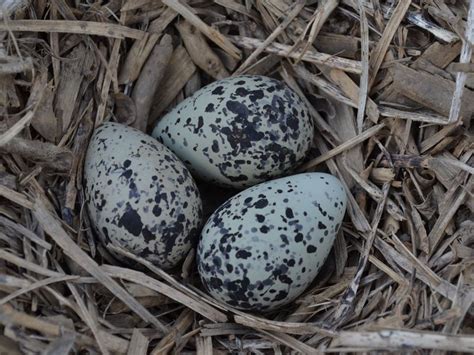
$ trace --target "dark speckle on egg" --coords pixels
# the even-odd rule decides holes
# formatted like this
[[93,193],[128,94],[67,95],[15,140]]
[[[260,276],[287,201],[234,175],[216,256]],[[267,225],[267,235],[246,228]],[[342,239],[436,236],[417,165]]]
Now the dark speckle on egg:
[[217,81],[197,91],[160,120],[151,134],[176,153],[188,166],[192,172],[204,180],[227,187],[241,188],[250,186],[288,173],[301,162],[312,145],[313,135],[313,124],[306,107],[301,98],[282,82],[267,77],[257,76],[241,76]]
[[86,156],[84,170],[84,186],[87,205],[92,222],[102,240],[122,247],[150,261],[163,268],[173,267],[185,257],[197,238],[202,218],[202,209],[199,191],[186,167],[170,150],[151,137],[137,130],[116,123],[105,123],[97,129],[91,139]]

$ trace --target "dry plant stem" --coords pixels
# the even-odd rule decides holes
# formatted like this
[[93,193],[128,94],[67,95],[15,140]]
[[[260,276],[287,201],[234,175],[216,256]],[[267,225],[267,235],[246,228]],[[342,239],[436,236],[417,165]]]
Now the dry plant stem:
[[[7,325],[16,325],[37,331],[48,336],[60,337],[65,332],[70,332],[62,326],[45,321],[37,317],[29,315],[25,313],[16,311],[9,305],[4,305],[0,307],[0,323]],[[104,336],[109,337],[111,341],[107,341],[107,346],[109,350],[123,354],[126,353],[128,346],[128,342],[121,338],[116,337],[104,332]],[[89,345],[87,346],[95,345],[95,340],[85,335],[77,334],[77,343],[80,345]]]
[[188,308],[181,313],[174,326],[168,334],[160,340],[160,341],[151,352],[150,355],[164,355],[168,353],[174,345],[178,337],[183,335],[186,330],[192,325],[194,318],[193,313]]
[[432,253],[434,252],[441,241],[447,227],[449,223],[458,209],[472,190],[474,187],[474,175],[471,175],[464,187],[456,184],[445,194],[445,210],[440,211],[440,215],[428,236],[432,247],[431,249]]
[[19,193],[5,186],[0,185],[0,196],[1,196],[19,205],[28,209],[30,209],[33,207],[33,203],[26,197],[21,193]]
[[[101,267],[107,272],[112,275],[135,282],[141,281],[140,283],[188,307],[207,318],[213,321],[227,321],[227,316],[211,306],[201,301],[198,296],[190,292],[183,286],[179,287],[173,287],[159,281],[153,279],[140,272],[132,270],[105,265]],[[146,263],[138,258],[134,259],[148,267],[150,267]],[[128,252],[122,252],[127,256],[131,257]],[[173,286],[179,284],[174,280]],[[115,248],[118,253],[120,249]],[[153,266],[151,269],[156,270]]]
[[412,11],[408,11],[407,18],[409,22],[432,33],[436,37],[447,43],[451,43],[455,42],[459,40],[459,36],[454,33],[443,28],[431,21],[426,18],[423,13],[419,12]]
[[[301,11],[305,5],[306,0],[298,0],[291,4],[292,8],[286,17],[262,43],[252,52],[236,71],[234,71],[233,75],[238,75],[242,73],[248,66],[254,62],[257,58],[265,49],[269,45],[279,36]],[[303,55],[303,52],[300,54]]]
[[[358,184],[366,191],[368,192],[371,197],[378,202],[381,202],[383,199],[383,192],[374,184],[370,180],[366,180],[361,177],[356,171],[349,166],[345,165],[347,170]],[[394,219],[398,221],[402,221],[406,219],[403,217],[403,212],[393,200],[387,197],[386,205],[388,214],[391,214]]]
[[[434,157],[427,155],[420,156],[418,155],[404,155],[394,154],[390,156],[391,162],[384,160],[380,164],[387,166],[401,167],[408,168],[428,168],[432,170],[437,174],[443,174],[451,167],[457,168],[457,171],[463,170],[474,175],[474,168],[469,165],[451,157],[438,156]],[[459,181],[452,181],[458,185],[459,187]],[[436,171],[440,168],[445,171]],[[458,180],[459,176],[457,176]]]
[[343,324],[349,315],[349,313],[354,306],[354,302],[362,277],[364,271],[368,262],[370,252],[377,233],[378,226],[382,216],[390,187],[390,183],[385,183],[382,190],[383,192],[383,199],[378,203],[370,233],[367,237],[364,247],[364,249],[358,264],[357,271],[350,285],[344,294],[340,302],[340,306],[336,311],[334,318],[335,324],[339,325]]
[[[310,33],[305,45],[301,53],[302,56],[306,51],[315,41],[322,27],[329,17],[339,4],[339,0],[325,0],[320,3],[313,16],[311,27]],[[299,39],[298,39],[293,47],[294,48],[300,44],[304,37],[306,30]]]
[[0,249],[0,259],[4,260],[17,266],[33,272],[40,275],[51,277],[60,277],[65,276],[64,274],[57,272],[51,270],[40,266],[32,262],[26,260],[8,252]]
[[184,43],[186,49],[195,64],[212,77],[217,80],[225,78],[230,75],[219,57],[218,57],[207,43],[204,37],[197,28],[186,21],[180,21],[176,26]]
[[200,331],[201,336],[210,336],[210,337],[222,335],[240,334],[244,334],[249,332],[249,328],[233,323],[219,323],[215,324],[213,323],[207,323],[209,324],[204,324],[202,329]]
[[420,153],[424,153],[431,149],[443,139],[448,136],[454,131],[457,129],[457,125],[453,124],[449,125],[447,125],[433,135],[420,142]]
[[362,0],[358,0],[358,6],[360,15],[361,37],[361,57],[362,71],[360,81],[360,86],[358,96],[358,100],[357,125],[357,129],[358,133],[362,133],[364,121],[365,113],[365,109],[368,95],[369,75],[369,33],[368,24],[365,12],[363,5]]
[[404,252],[402,254],[389,245],[380,238],[375,239],[374,244],[379,251],[388,257],[395,261],[395,262],[399,267],[412,275],[443,296],[452,301],[456,299],[458,291],[455,286],[448,282],[442,279],[427,266],[418,259],[401,243],[397,237],[392,234],[392,238],[394,241],[398,241],[397,246]]
[[472,287],[468,286],[467,293],[461,292],[461,290],[465,290],[464,275],[460,274],[457,284],[458,296],[452,304],[450,309],[458,312],[459,316],[450,320],[444,324],[443,329],[443,333],[449,334],[459,332],[461,326],[467,314],[471,307],[474,302],[474,292],[472,292]]
[[328,300],[333,298],[344,291],[348,287],[353,276],[353,274],[348,275],[344,275],[337,284],[329,286],[322,291],[316,290],[318,292],[312,292],[305,297],[302,301],[300,305],[295,312],[286,319],[287,322],[294,322],[303,321],[308,318],[308,314],[312,314],[318,304],[326,302]]
[[1,306],[22,295],[30,292],[50,284],[62,282],[70,280],[78,279],[80,276],[74,276],[64,275],[66,276],[51,277],[34,282],[25,287],[19,289],[0,299],[0,306]]
[[193,12],[188,6],[183,4],[176,0],[162,0],[163,3],[174,10],[182,16],[188,21],[192,24],[208,38],[234,58],[240,59],[241,55],[240,50],[233,45],[229,40],[218,31],[213,28],[209,26],[204,22],[196,15]]
[[305,335],[318,333],[325,336],[333,336],[336,334],[330,330],[319,327],[310,323],[299,323],[284,321],[286,322],[269,321],[263,318],[259,318],[255,316],[250,317],[243,313],[239,312],[234,318],[235,322],[258,330],[276,331],[283,332],[289,334]]
[[222,6],[239,13],[246,16],[250,18],[256,22],[259,22],[258,14],[254,11],[249,11],[245,6],[234,0],[214,0],[214,2]]
[[168,329],[160,322],[140,304],[117,283],[100,269],[96,262],[87,255],[69,236],[55,217],[51,215],[43,201],[42,202],[38,197],[33,206],[33,212],[38,221],[46,233],[63,249],[65,254],[67,255],[79,265],[95,277],[114,294],[125,303],[138,315],[145,321],[152,324],[158,329],[165,332]]
[[391,42],[393,37],[405,15],[411,3],[411,0],[400,0],[397,5],[383,33],[382,38],[378,42],[371,54],[370,64],[371,76],[368,88],[370,89],[375,81],[376,76],[380,68]]
[[122,67],[120,71],[118,79],[120,84],[127,84],[131,83],[137,79],[146,60],[159,39],[160,35],[166,28],[176,17],[178,14],[170,8],[166,8],[158,18],[152,21],[148,29],[150,35],[140,40],[135,41],[129,51]]
[[297,76],[301,79],[309,82],[317,87],[323,92],[329,96],[342,103],[357,109],[357,104],[347,97],[345,95],[339,88],[339,87],[322,78],[321,75],[313,74],[306,69],[303,65],[297,64],[293,68]]
[[[359,103],[359,95],[360,89],[351,78],[348,74],[341,70],[328,68],[324,66],[319,65],[318,68],[323,74],[340,87],[343,92],[348,98],[352,99],[354,103]],[[370,120],[375,123],[378,123],[379,115],[378,107],[375,103],[371,98],[367,97],[366,106],[366,113]]]
[[76,302],[79,307],[79,311],[78,314],[89,328],[94,336],[100,349],[103,354],[108,355],[109,353],[105,344],[105,339],[103,339],[99,331],[97,322],[94,320],[88,311],[87,307],[76,288],[76,286],[69,283],[67,283],[68,287],[72,294]]
[[371,332],[363,331],[359,332],[355,331],[343,331],[331,344],[331,348],[334,347],[334,351],[344,351],[343,347],[354,348],[364,348],[374,350],[378,349],[383,350],[389,349],[393,351],[399,350],[404,351],[411,349],[430,349],[457,352],[466,352],[470,353],[474,352],[474,336],[466,335],[455,335],[441,334],[434,332],[427,332],[411,330],[403,330],[389,329],[375,332]]
[[[319,52],[312,50],[308,50],[302,55],[301,60],[317,64],[322,64],[332,68],[336,68],[345,71],[357,74],[360,74],[362,70],[360,62]],[[291,52],[291,46],[274,42],[265,47],[264,51],[273,54],[286,58],[298,59],[301,53],[301,50],[296,50]],[[255,49],[260,47],[265,42],[260,39],[240,36],[229,36],[230,39],[239,46],[248,49]]]
[[144,132],[146,131],[149,115],[153,101],[154,96],[157,91],[162,80],[167,66],[171,58],[173,49],[172,46],[172,39],[170,35],[164,35],[159,44],[155,45],[155,46],[143,68],[133,89],[132,98],[136,107],[136,119],[132,126]]
[[324,162],[347,150],[348,150],[361,143],[378,133],[385,125],[383,122],[368,129],[362,133],[350,139],[336,147],[332,149],[327,152],[323,153],[318,157],[306,163],[299,168],[299,171],[307,171],[312,169]]
[[99,105],[97,111],[95,122],[95,127],[98,127],[104,120],[108,94],[112,80],[112,77],[117,71],[120,56],[119,52],[121,44],[121,39],[115,39],[113,44],[112,51],[106,70],[106,75],[103,81]]
[[[472,46],[474,42],[474,2],[470,0],[468,14],[467,25],[463,42],[460,59],[460,63],[470,63],[472,55]],[[449,123],[454,123],[458,121],[460,117],[461,105],[462,104],[461,100],[463,95],[465,84],[467,77],[466,72],[458,72],[456,75],[456,84],[449,114]]]
[[416,112],[404,111],[389,107],[379,106],[380,114],[384,117],[396,118],[420,122],[431,123],[440,125],[444,125],[448,124],[448,118],[428,112],[424,113],[420,112]]
[[86,35],[93,35],[124,39],[126,38],[141,39],[148,35],[146,32],[119,25],[102,22],[82,21],[48,20],[12,20],[7,23],[0,22],[0,31],[6,31],[37,32],[60,33],[70,33]]
[[273,332],[264,330],[260,330],[260,334],[261,333],[272,340],[289,347],[297,351],[297,353],[312,355],[319,354],[318,350],[287,334],[280,332]]
[[14,222],[9,219],[4,217],[0,215],[0,224],[5,227],[12,229],[19,233],[24,237],[27,238],[38,245],[47,250],[51,250],[52,249],[52,245],[46,241],[40,238],[33,232],[29,229],[22,225]]
[[8,143],[0,147],[0,152],[12,154],[16,154],[25,158],[39,163],[40,164],[59,172],[67,172],[71,169],[73,157],[71,151],[67,148],[63,147],[59,147],[50,143],[34,140],[30,140],[17,137],[11,139]]
[[33,118],[35,113],[34,110],[30,110],[32,111],[29,111],[19,120],[11,127],[5,132],[0,135],[0,148],[1,148],[8,143],[14,138],[30,123]]

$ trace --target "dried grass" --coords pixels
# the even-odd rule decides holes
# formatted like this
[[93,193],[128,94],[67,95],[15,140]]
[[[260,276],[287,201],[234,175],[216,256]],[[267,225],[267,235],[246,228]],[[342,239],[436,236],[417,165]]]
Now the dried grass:
[[[474,1],[430,1],[326,0],[293,2],[289,0],[139,1],[82,2],[43,0],[34,2],[6,1],[0,13],[0,319],[0,352],[60,354],[85,350],[104,353],[133,354],[319,353],[388,351],[397,352],[474,352],[474,156],[471,120],[474,110],[472,41]],[[265,74],[279,77],[303,97],[318,129],[315,145],[319,152],[300,167],[299,171],[326,170],[340,177],[349,199],[347,215],[330,257],[314,284],[293,304],[270,314],[248,314],[218,303],[201,290],[191,253],[180,269],[166,272],[123,250],[113,250],[141,266],[133,269],[116,261],[92,235],[82,196],[82,163],[90,134],[102,121],[113,120],[147,130],[170,108],[210,81],[241,73]]]

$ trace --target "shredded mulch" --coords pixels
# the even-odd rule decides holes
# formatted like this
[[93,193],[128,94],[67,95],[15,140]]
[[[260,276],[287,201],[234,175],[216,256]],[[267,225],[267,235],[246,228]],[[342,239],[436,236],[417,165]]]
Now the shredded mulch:
[[[0,352],[36,354],[96,353],[161,354],[295,353],[392,351],[397,352],[474,352],[474,153],[473,131],[470,125],[474,110],[474,1],[464,0],[306,0],[180,0],[124,0],[96,1],[44,0],[2,0],[0,8]],[[297,171],[327,171],[339,177],[346,188],[349,202],[346,216],[331,255],[313,285],[295,302],[270,314],[249,314],[220,305],[202,291],[191,253],[180,268],[166,272],[123,250],[114,250],[137,265],[120,263],[94,237],[84,204],[82,170],[85,151],[93,129],[105,121],[116,121],[148,132],[160,117],[179,102],[212,81],[238,74],[260,74],[280,79],[301,95],[308,105],[317,130],[313,154]],[[210,212],[227,194],[206,186],[202,193]]]

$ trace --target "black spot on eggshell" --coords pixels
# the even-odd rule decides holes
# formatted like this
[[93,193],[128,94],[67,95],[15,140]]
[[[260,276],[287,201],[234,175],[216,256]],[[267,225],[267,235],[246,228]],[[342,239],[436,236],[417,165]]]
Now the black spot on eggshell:
[[268,206],[268,200],[265,198],[263,198],[259,200],[255,203],[253,207],[257,209],[262,209]]
[[252,254],[244,250],[239,250],[236,254],[236,258],[241,259],[246,259],[252,255]]
[[122,227],[126,229],[130,233],[135,236],[140,235],[143,225],[140,215],[127,203],[127,207],[125,211],[118,221],[118,227]]

